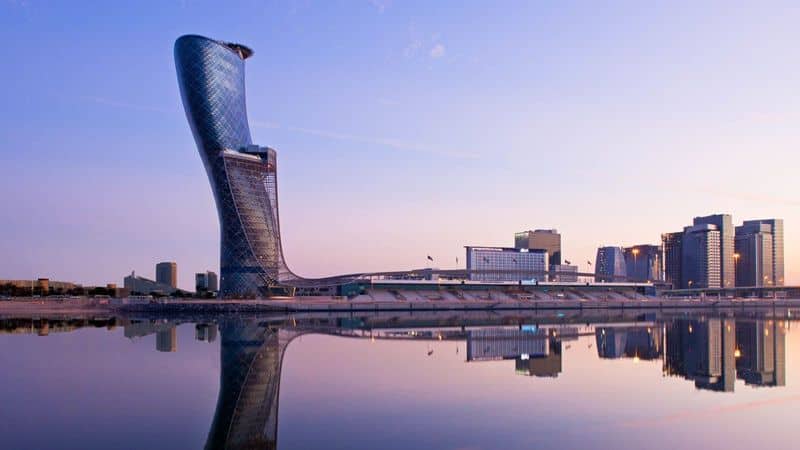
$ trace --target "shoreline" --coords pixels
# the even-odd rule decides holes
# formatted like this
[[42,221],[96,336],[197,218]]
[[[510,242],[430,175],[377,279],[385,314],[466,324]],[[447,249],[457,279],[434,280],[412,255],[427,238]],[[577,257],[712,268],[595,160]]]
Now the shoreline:
[[87,298],[61,301],[37,299],[0,301],[0,318],[46,316],[159,314],[167,316],[178,314],[218,314],[223,315],[246,314],[365,313],[394,312],[398,313],[433,312],[447,312],[456,313],[513,311],[528,312],[602,310],[699,310],[703,309],[720,310],[762,310],[772,308],[800,308],[800,299],[719,299],[715,298],[693,299],[652,298],[631,300],[576,300],[540,301],[452,301],[444,300],[377,302],[308,297],[295,299],[257,300],[172,300],[164,302],[118,304]]

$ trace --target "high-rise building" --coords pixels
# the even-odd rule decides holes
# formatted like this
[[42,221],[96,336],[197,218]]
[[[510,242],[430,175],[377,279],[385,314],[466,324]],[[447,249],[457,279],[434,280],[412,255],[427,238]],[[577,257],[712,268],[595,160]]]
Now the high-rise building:
[[200,293],[203,292],[217,292],[218,288],[217,276],[215,272],[208,271],[204,273],[195,273],[195,284],[196,292]]
[[219,290],[218,277],[216,273],[211,271],[206,272],[207,280],[207,288],[209,292],[216,292]]
[[621,247],[606,246],[598,248],[596,257],[595,268],[596,281],[601,282],[615,282],[627,280],[627,273],[624,255]]
[[714,224],[703,224],[685,228],[682,245],[682,272],[681,276],[683,288],[721,288],[720,251],[720,232]]
[[632,281],[660,281],[663,279],[662,256],[661,247],[657,245],[638,245],[623,249],[626,266],[627,277]]
[[177,288],[177,264],[174,262],[161,262],[156,265],[156,282],[173,288]]
[[774,286],[781,286],[785,285],[784,278],[784,227],[782,219],[762,219],[760,220],[750,220],[744,221],[742,227],[746,229],[763,225],[769,225],[772,236],[772,284]]
[[734,241],[735,233],[731,214],[716,214],[707,216],[694,218],[693,225],[714,225],[719,233],[718,237],[719,241],[720,262],[719,271],[720,287],[733,287],[735,284],[735,272]]
[[772,285],[774,281],[773,272],[773,237],[770,224],[752,223],[748,225],[736,227],[735,248],[736,286],[747,287]]
[[538,229],[515,233],[514,240],[514,245],[517,249],[540,250],[546,250],[549,256],[550,264],[559,265],[562,263],[561,252],[561,236],[556,229]]
[[277,153],[274,149],[253,144],[248,124],[245,97],[245,60],[253,56],[253,51],[244,45],[220,41],[197,35],[186,35],[176,39],[174,53],[179,89],[186,116],[212,188],[220,224],[220,296],[224,298],[248,298],[269,297],[274,291],[285,292],[287,287],[324,287],[339,286],[353,281],[353,277],[331,277],[323,279],[307,279],[294,274],[286,263],[282,249],[278,208]]
[[207,278],[207,273],[195,273],[195,292],[199,293],[207,291],[207,287],[208,283]]
[[675,232],[673,233],[665,233],[661,235],[662,240],[664,273],[664,281],[671,283],[673,288],[677,289],[683,287],[682,278],[682,272],[683,232]]
[[545,281],[548,273],[548,253],[543,250],[535,250],[499,247],[478,247],[466,246],[466,268],[469,272],[469,280],[488,281],[505,281],[536,280]]

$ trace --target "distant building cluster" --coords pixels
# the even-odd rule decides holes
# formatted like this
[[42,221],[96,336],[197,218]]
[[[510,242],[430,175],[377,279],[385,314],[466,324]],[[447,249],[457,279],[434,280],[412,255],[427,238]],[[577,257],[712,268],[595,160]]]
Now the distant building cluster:
[[[193,293],[179,289],[177,286],[178,282],[177,275],[178,270],[177,262],[158,262],[155,267],[156,279],[154,280],[136,275],[135,271],[124,278],[124,285],[126,290],[132,294],[143,295],[172,295],[191,296]],[[201,296],[214,295],[218,292],[219,286],[218,276],[215,272],[207,271],[207,272],[195,274],[195,295]]]
[[623,281],[634,282],[663,281],[663,275],[664,259],[661,245],[640,244],[628,247],[620,247],[606,246],[598,248],[595,261],[595,281],[600,282],[616,282]]
[[467,362],[515,359],[515,370],[517,374],[526,376],[556,378],[562,371],[562,341],[577,339],[571,338],[557,337],[557,330],[534,327],[517,330],[490,328],[471,330],[466,334]]
[[561,236],[556,229],[540,229],[514,233],[514,247],[466,246],[466,268],[470,280],[491,282],[512,281],[544,281],[577,282],[578,267],[569,264],[569,260],[562,264]]
[[124,286],[127,291],[134,295],[169,295],[183,291],[177,289],[177,264],[173,262],[163,262],[156,264],[156,280],[151,279],[136,275],[135,270],[128,276],[124,277]]
[[665,280],[675,288],[713,288],[784,286],[784,260],[783,223],[782,219],[747,220],[740,226],[734,227],[731,214],[717,214],[703,217],[695,217],[692,225],[685,227],[683,231],[662,234],[662,243],[665,265],[664,270]]
[[160,262],[155,265],[155,280],[138,275],[133,271],[123,279],[123,287],[118,287],[116,283],[109,283],[104,286],[84,286],[78,283],[63,281],[55,281],[48,278],[39,278],[30,280],[10,279],[0,279],[0,296],[14,297],[45,296],[57,297],[76,296],[107,297],[122,298],[130,296],[172,296],[187,297],[196,296],[206,298],[215,297],[219,290],[219,279],[217,273],[210,271],[195,274],[195,284],[196,292],[190,292],[178,288],[178,268],[176,262]]
[[[784,286],[784,229],[782,219],[745,220],[740,226],[734,226],[731,214],[715,214],[697,217],[681,231],[661,234],[661,243],[628,246],[601,246],[597,250],[592,273],[595,282],[654,282],[668,285],[675,289],[688,289]],[[537,229],[514,233],[514,247],[466,246],[466,267],[469,280],[489,282],[523,281],[578,282],[579,267],[562,257],[562,236],[554,229]],[[592,266],[592,261],[587,261],[587,265]]]
[[20,280],[0,279],[0,296],[18,297],[37,296],[53,296],[57,297],[74,296],[123,296],[128,294],[123,288],[118,288],[116,284],[110,283],[105,286],[84,286],[78,283],[63,281],[55,281],[48,278],[39,278],[30,280]]
[[[698,389],[722,392],[733,392],[737,378],[754,387],[786,386],[786,347],[787,321],[717,318],[679,318],[660,323],[606,325],[594,327],[594,344],[598,357],[604,359],[631,359],[635,361],[661,362],[663,375],[680,377],[692,382]],[[503,328],[482,328],[468,331],[466,336],[467,362],[473,362],[514,359],[517,374],[541,377],[557,377],[562,371],[562,342],[577,340],[578,330],[564,327],[542,328],[535,325],[522,325],[519,329]]]
[[[159,320],[157,321],[130,321],[123,323],[123,332],[125,337],[131,339],[136,339],[155,334],[155,345],[156,351],[170,353],[178,351],[177,332],[177,324],[166,320]],[[195,340],[212,343],[216,340],[218,333],[218,325],[211,323],[199,323],[195,325]]]

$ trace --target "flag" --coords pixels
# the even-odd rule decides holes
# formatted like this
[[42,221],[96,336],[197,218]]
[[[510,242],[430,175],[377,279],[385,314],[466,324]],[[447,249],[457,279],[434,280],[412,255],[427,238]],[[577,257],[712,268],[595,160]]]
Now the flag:
[[587,260],[587,264],[591,266],[592,264],[592,262]]
[[433,261],[434,261],[432,257],[429,255],[427,257],[428,260]]
[[565,260],[565,262],[567,265],[571,265],[571,262],[569,260]]

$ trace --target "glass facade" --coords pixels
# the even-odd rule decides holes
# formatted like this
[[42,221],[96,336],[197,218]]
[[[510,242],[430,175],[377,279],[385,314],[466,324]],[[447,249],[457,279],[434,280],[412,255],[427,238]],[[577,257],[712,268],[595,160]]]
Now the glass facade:
[[683,240],[682,273],[683,288],[722,288],[721,276],[720,249],[720,232],[715,225],[705,224],[685,228]]
[[663,279],[662,274],[663,270],[662,265],[662,258],[660,246],[654,245],[640,245],[624,248],[624,253],[627,275],[630,281],[660,281]]
[[278,212],[276,161],[276,152],[272,149],[253,145],[248,124],[245,98],[244,63],[254,52],[242,45],[223,42],[196,35],[185,35],[175,41],[174,52],[178,82],[186,115],[211,185],[217,207],[220,225],[220,296],[224,298],[253,298],[269,296],[272,288],[283,286],[313,286],[343,284],[350,280],[343,278],[333,278],[317,280],[304,279],[293,274],[287,267],[282,252]]
[[752,223],[736,228],[735,242],[736,268],[736,286],[743,287],[751,287],[772,286],[774,281],[773,270],[773,237],[770,224]]
[[747,230],[751,230],[755,228],[759,228],[764,225],[769,227],[768,232],[772,234],[771,254],[772,266],[771,270],[772,274],[771,284],[774,286],[782,286],[785,284],[784,277],[784,230],[782,219],[763,219],[759,220],[750,220],[744,221],[742,227],[737,227],[737,234],[740,228]]
[[173,288],[177,288],[177,264],[174,262],[161,262],[156,265],[156,282],[162,284],[169,286]]
[[548,270],[548,255],[546,251],[496,247],[466,247],[467,268],[470,280],[483,281],[512,281],[529,280],[546,281]]
[[716,214],[708,216],[694,218],[693,225],[714,225],[719,233],[719,240],[720,264],[719,269],[720,287],[733,287],[735,284],[735,271],[734,244],[735,232],[731,214]]
[[595,267],[596,282],[615,282],[627,280],[627,270],[623,253],[623,249],[619,247],[599,247],[597,253]]
[[662,234],[662,240],[664,267],[664,279],[667,283],[671,283],[674,289],[682,288],[682,254],[683,232],[675,232]]
[[514,244],[516,249],[544,250],[548,252],[550,264],[557,265],[562,264],[561,251],[561,236],[556,229],[537,229],[539,230],[518,232],[514,236]]

